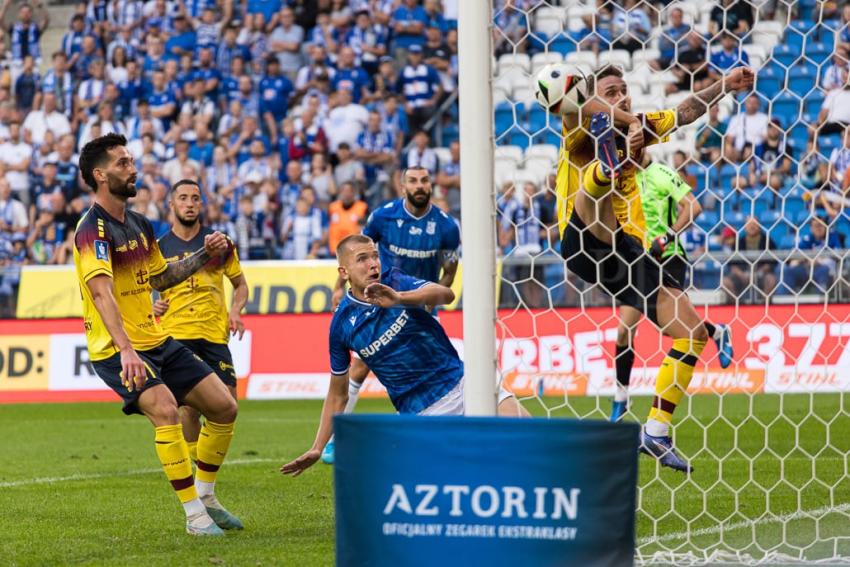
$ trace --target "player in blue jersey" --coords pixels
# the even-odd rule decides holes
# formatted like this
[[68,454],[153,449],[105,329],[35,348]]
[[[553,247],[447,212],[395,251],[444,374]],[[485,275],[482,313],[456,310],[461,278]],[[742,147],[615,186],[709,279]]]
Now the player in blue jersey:
[[[335,311],[330,328],[329,344],[331,379],[316,438],[310,450],[280,469],[285,474],[298,475],[319,460],[324,448],[332,436],[332,416],[344,410],[347,402],[352,350],[369,366],[386,389],[398,413],[425,415],[464,415],[463,384],[464,365],[439,322],[431,314],[431,306],[447,304],[454,300],[454,294],[450,288],[422,279],[410,277],[394,266],[382,273],[379,253],[373,241],[366,235],[352,235],[342,240],[337,250],[340,274],[351,286]],[[502,390],[499,395],[498,413],[503,416],[523,416],[528,415],[512,395]]]
[[[431,204],[432,184],[429,171],[422,167],[410,167],[402,172],[402,185],[404,197],[390,202],[373,212],[369,217],[362,232],[377,244],[383,269],[398,268],[403,272],[417,278],[451,287],[457,270],[460,233],[457,222],[449,215]],[[348,403],[344,413],[352,413],[357,402],[359,391],[369,372],[368,366],[356,358],[349,373],[350,378]],[[327,445],[321,459],[328,464],[333,462],[333,439]],[[335,288],[335,301],[340,300],[344,292],[345,280],[340,277]]]

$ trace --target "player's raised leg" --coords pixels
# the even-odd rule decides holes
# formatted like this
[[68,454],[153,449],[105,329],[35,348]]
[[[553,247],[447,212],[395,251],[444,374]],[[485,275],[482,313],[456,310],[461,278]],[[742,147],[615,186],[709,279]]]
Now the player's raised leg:
[[215,521],[218,526],[224,529],[242,529],[243,525],[241,521],[222,506],[215,495],[215,483],[218,472],[224,461],[232,439],[238,408],[235,400],[227,388],[215,374],[211,373],[187,393],[184,399],[185,403],[199,411],[205,418],[198,438],[195,484],[198,494],[208,513]]
[[687,390],[693,376],[695,366],[708,340],[706,327],[683,291],[666,287],[662,287],[658,293],[656,306],[657,322],[663,333],[673,338],[673,345],[661,364],[656,381],[656,389],[651,410],[642,435],[641,451],[655,457],[662,465],[687,473],[693,470],[689,463],[683,460],[674,449],[670,433],[670,428],[673,414]]
[[628,305],[622,305],[620,309],[620,320],[617,331],[615,369],[616,373],[616,386],[610,419],[613,422],[619,421],[628,410],[628,390],[635,357],[634,350],[634,341],[637,325],[642,317],[640,311]]
[[[369,372],[368,366],[359,359],[353,358],[349,372],[348,399],[343,414],[349,414],[354,411],[359,396],[359,392]],[[332,436],[330,440],[326,445],[322,453],[321,458],[322,462],[326,464],[333,464],[334,460],[335,450],[334,438]]]
[[187,532],[196,535],[224,535],[221,530],[210,516],[198,495],[194,482],[188,448],[184,439],[179,417],[177,401],[165,385],[157,385],[142,391],[137,403],[139,409],[151,421],[155,428],[155,449],[166,475],[182,504],[187,517]]

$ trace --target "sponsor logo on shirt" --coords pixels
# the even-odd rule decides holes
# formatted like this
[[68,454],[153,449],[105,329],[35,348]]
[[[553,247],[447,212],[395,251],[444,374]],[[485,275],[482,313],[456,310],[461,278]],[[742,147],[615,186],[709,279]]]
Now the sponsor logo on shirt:
[[392,244],[390,244],[389,249],[392,253],[398,256],[402,256],[417,259],[426,259],[435,257],[438,251],[436,250],[415,250],[403,248]]
[[364,359],[375,354],[380,351],[382,347],[388,345],[401,331],[409,320],[409,316],[407,311],[403,311],[392,325],[377,339],[365,348],[359,350],[360,357]]

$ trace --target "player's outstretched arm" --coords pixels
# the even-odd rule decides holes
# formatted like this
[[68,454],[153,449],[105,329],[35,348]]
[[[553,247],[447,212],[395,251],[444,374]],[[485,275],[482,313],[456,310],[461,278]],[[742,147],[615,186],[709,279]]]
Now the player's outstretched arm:
[[149,282],[152,288],[162,292],[184,281],[204,266],[212,257],[220,255],[228,250],[229,245],[226,237],[221,233],[217,231],[205,237],[204,248],[199,249],[189,256],[185,258],[172,263],[168,263],[165,271],[150,278]]
[[105,274],[91,277],[86,284],[91,294],[93,302],[115,346],[119,349],[122,368],[122,379],[128,390],[139,389],[143,386],[147,378],[145,366],[141,359],[135,351],[123,325],[121,314],[113,293],[113,279]]
[[677,126],[683,126],[692,123],[705,114],[710,106],[716,103],[729,92],[739,92],[751,89],[754,83],[754,71],[748,67],[738,67],[710,86],[687,98],[677,108]]
[[388,286],[378,283],[373,283],[365,288],[364,293],[367,302],[383,307],[391,307],[396,305],[417,306],[425,305],[432,307],[449,304],[455,300],[455,294],[450,288],[436,283],[429,283],[417,289],[408,291],[397,291]]
[[319,426],[315,440],[311,448],[298,458],[282,466],[280,470],[283,474],[290,474],[294,477],[299,475],[318,461],[324,448],[332,436],[333,416],[344,411],[348,398],[349,372],[341,375],[332,374],[327,397],[324,402]]

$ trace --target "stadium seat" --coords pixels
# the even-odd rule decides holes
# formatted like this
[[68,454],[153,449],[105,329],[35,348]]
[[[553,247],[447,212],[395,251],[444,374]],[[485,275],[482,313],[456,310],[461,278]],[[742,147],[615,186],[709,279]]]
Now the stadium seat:
[[508,53],[499,57],[498,64],[498,72],[500,75],[505,74],[506,70],[513,68],[519,68],[526,74],[530,72],[531,67],[530,56],[523,53]]
[[818,75],[818,70],[816,66],[810,63],[800,61],[789,69],[789,89],[794,93],[802,97],[812,91],[816,86]]
[[525,153],[525,157],[530,159],[531,158],[544,157],[553,163],[557,162],[559,152],[557,147],[553,147],[551,144],[541,144],[530,146]]
[[701,214],[697,219],[697,225],[701,227],[707,232],[711,232],[716,227],[719,222],[720,216],[716,211],[710,211],[704,210]]
[[816,89],[811,92],[805,97],[804,113],[810,114],[816,117],[822,107],[825,97],[822,91]]
[[511,145],[519,146],[524,149],[531,145],[530,136],[525,132],[517,128],[516,128],[510,132],[508,136]]
[[833,149],[841,146],[841,138],[839,134],[835,134],[831,135],[818,137],[818,148],[820,153],[826,158],[828,158]]
[[[784,37],[780,45],[791,49],[798,54],[802,52],[805,41],[805,32],[801,32],[789,26]],[[773,53],[777,53],[775,49]]]
[[564,11],[553,8],[542,7],[535,11],[535,16],[532,28],[533,32],[542,32],[548,36],[552,36],[558,34],[562,31],[563,27],[562,16]]
[[523,151],[522,147],[506,145],[498,148],[494,151],[494,158],[497,160],[511,160],[518,164],[522,159],[523,155]]
[[775,242],[779,247],[781,249],[793,249],[796,244],[796,236],[793,234],[786,234],[779,242]]
[[658,49],[646,48],[644,49],[639,49],[632,54],[632,67],[637,68],[641,66],[641,64],[648,64],[653,61],[657,60],[660,56],[660,52]]
[[515,124],[514,105],[509,102],[502,102],[497,105],[495,111],[495,134],[497,137],[508,131]]
[[756,89],[758,93],[762,94],[769,99],[774,97],[781,92],[783,86],[784,72],[781,77],[772,66],[766,65],[758,71],[756,83]]
[[544,66],[563,62],[563,57],[562,53],[555,51],[548,51],[545,52],[534,54],[531,59],[532,75],[535,75],[537,71]]
[[535,105],[528,113],[527,128],[530,134],[536,133],[552,125],[557,125],[556,121],[550,122],[550,116],[548,112],[535,103],[531,103]]
[[582,64],[587,65],[594,69],[598,66],[597,56],[594,52],[584,51],[581,52],[575,52],[567,54],[565,58],[565,63],[581,65]]
[[786,43],[777,45],[773,50],[772,59],[785,67],[789,66],[799,59],[802,48],[802,42],[797,46]]
[[576,51],[577,47],[575,40],[562,34],[560,34],[549,42],[548,49],[551,52],[555,52],[563,55],[570,54]]
[[780,118],[784,124],[793,124],[799,120],[801,108],[801,101],[796,95],[786,91],[781,94],[772,101],[771,106],[771,115]]
[[826,43],[816,41],[809,39],[806,45],[805,56],[811,61],[817,64],[820,64],[827,60],[831,55],[832,51]]
[[632,61],[631,56],[627,50],[613,49],[615,50],[601,51],[598,55],[598,66],[602,67],[609,64],[620,68],[626,71],[632,68]]

